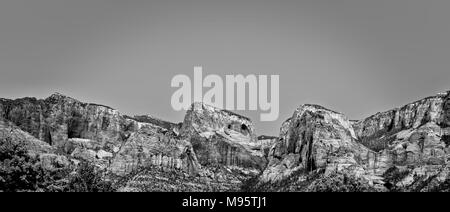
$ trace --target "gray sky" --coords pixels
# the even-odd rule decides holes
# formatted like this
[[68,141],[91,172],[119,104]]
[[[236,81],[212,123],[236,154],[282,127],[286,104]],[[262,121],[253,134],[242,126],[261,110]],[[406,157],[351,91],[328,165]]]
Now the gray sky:
[[260,123],[258,113],[252,112],[239,112],[252,118],[256,122],[258,133],[277,135],[281,122],[290,117],[299,104],[316,103],[345,114],[351,119],[357,119],[450,89],[450,0],[327,0],[293,1],[234,0],[220,1],[164,0],[158,1],[140,0],[1,0],[0,5],[0,97],[13,98],[27,96],[46,97],[55,92],[60,92],[84,101],[109,105],[127,114],[152,114],[171,121],[182,121],[184,113],[172,111],[169,98],[176,89],[169,87],[173,75],[185,73],[192,77],[194,65],[203,65],[205,74],[280,74],[280,117],[278,121]]

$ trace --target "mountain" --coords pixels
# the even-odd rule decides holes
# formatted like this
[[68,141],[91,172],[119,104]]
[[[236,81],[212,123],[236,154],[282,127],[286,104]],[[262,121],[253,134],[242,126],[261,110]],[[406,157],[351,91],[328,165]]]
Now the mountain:
[[[45,99],[28,98],[14,99],[0,99],[0,138],[3,145],[10,141],[23,145],[30,155],[38,158],[37,162],[53,172],[60,170],[69,170],[68,179],[86,162],[101,171],[100,178],[113,184],[116,191],[444,191],[449,189],[450,92],[444,92],[389,111],[379,113],[362,120],[350,120],[342,114],[317,105],[302,105],[281,125],[279,137],[255,135],[255,126],[249,118],[201,103],[193,103],[182,123],[172,123],[147,115],[127,116],[110,107],[91,103],[85,103],[64,95],[57,93]],[[63,176],[59,183],[69,181]]]
[[[148,115],[129,117],[110,107],[89,103],[85,103],[64,95],[57,93],[45,99],[25,98],[13,100],[5,99],[0,99],[0,118],[3,127],[6,123],[18,129],[23,134],[22,139],[30,143],[36,143],[49,149],[52,154],[59,155],[71,163],[68,167],[75,167],[81,162],[86,161],[107,173],[105,177],[109,180],[116,181],[125,184],[120,190],[155,189],[153,183],[137,186],[133,181],[137,176],[149,173],[161,175],[158,179],[176,172],[175,177],[188,180],[181,180],[189,186],[178,186],[178,189],[185,188],[193,191],[204,190],[239,190],[243,181],[259,174],[265,166],[267,160],[254,133],[253,124],[248,118],[227,111],[196,103],[187,113],[183,123],[177,124],[161,120]],[[200,182],[199,188],[190,186],[194,182]],[[4,133],[6,138],[14,135],[8,131]],[[173,190],[168,185],[159,188]],[[128,178],[132,182],[122,182]]]
[[293,116],[284,123],[281,129],[279,140],[270,151],[268,166],[258,180],[257,188],[264,190],[298,191],[333,190],[332,184],[347,179],[352,179],[356,182],[349,188],[333,188],[337,190],[344,189],[370,191],[431,191],[448,189],[449,181],[449,134],[450,92],[445,92],[392,110],[380,113],[359,121],[351,121],[341,114],[316,105],[302,105],[294,112]]

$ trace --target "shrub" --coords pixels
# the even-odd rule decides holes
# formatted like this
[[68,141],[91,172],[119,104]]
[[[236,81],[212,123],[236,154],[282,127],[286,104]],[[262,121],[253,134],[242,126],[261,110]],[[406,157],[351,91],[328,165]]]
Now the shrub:
[[386,183],[385,184],[386,188],[390,189],[391,191],[395,191],[399,190],[395,185],[409,175],[410,171],[408,169],[402,170],[401,170],[395,166],[391,167],[383,174],[383,177]]
[[79,166],[75,174],[70,176],[66,191],[71,192],[110,192],[114,191],[113,187],[111,182],[104,181],[102,175],[104,174],[100,171],[93,165],[83,160]]
[[21,141],[15,141],[8,137],[0,140],[0,191],[12,192],[17,191],[33,191],[45,189],[49,182],[47,181],[52,181],[51,177],[40,164],[38,158],[29,155],[25,147],[25,143]]
[[363,180],[352,175],[345,174],[341,173],[335,173],[325,176],[323,176],[312,183],[307,189],[308,192],[374,192],[376,191],[373,187],[369,186],[367,182]]

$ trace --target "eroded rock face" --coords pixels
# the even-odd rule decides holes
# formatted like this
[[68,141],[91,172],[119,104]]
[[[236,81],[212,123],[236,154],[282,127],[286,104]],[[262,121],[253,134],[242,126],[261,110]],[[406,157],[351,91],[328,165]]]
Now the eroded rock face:
[[[56,93],[47,98],[42,100],[38,100],[34,98],[26,98],[14,100],[1,99],[0,104],[0,117],[9,120],[23,130],[29,133],[37,139],[44,141],[50,145],[60,148],[66,148],[68,144],[74,144],[81,140],[89,140],[91,144],[82,148],[96,150],[102,149],[107,152],[112,152],[123,144],[133,132],[136,132],[143,127],[150,127],[163,129],[165,125],[173,126],[166,122],[158,122],[163,126],[158,126],[150,122],[151,118],[145,119],[145,122],[140,122],[136,119],[121,115],[118,111],[109,107],[96,104],[92,104],[84,103],[72,98]],[[67,155],[72,153],[66,151]]]
[[143,128],[137,132],[133,133],[127,141],[123,145],[112,161],[110,169],[114,174],[123,175],[130,173],[144,167],[151,167],[181,170],[194,176],[196,175],[201,167],[194,152],[190,143],[185,140],[176,138],[166,135],[159,131],[151,128]]
[[264,154],[261,150],[261,144],[257,141],[253,124],[249,119],[231,112],[200,103],[194,103],[191,108],[186,114],[181,131],[181,136],[190,140],[193,146],[193,149],[199,160],[199,163],[203,165],[211,165],[218,164],[233,167],[238,167],[252,170],[257,172],[261,170],[265,167],[266,161]]
[[390,111],[378,113],[370,117],[354,123],[353,126],[358,137],[363,141],[377,140],[381,137],[391,135],[406,129],[415,129],[427,123],[432,122],[442,126],[446,124],[450,107],[448,96],[448,92],[444,93],[441,93],[435,96],[429,97]]
[[94,140],[101,144],[110,146],[117,145],[125,140],[130,123],[120,115],[118,111],[108,107],[94,104],[87,104],[60,94],[54,94],[48,98],[43,100],[38,100],[34,98],[28,98],[13,100],[4,100],[0,102],[0,115],[4,118],[11,121],[23,130],[29,133],[38,139],[57,146],[61,142],[73,138],[81,138]]
[[[96,104],[92,104],[84,103],[72,98],[56,93],[45,99],[41,100],[33,98],[26,98],[14,100],[0,99],[0,117],[5,119],[11,121],[12,125],[17,125],[20,129],[29,133],[28,140],[44,141],[48,146],[52,148],[52,152],[58,151],[73,158],[76,161],[83,160],[88,161],[103,169],[107,169],[110,165],[112,160],[124,144],[132,134],[143,128],[147,128],[156,131],[168,132],[172,136],[174,129],[177,125],[162,121],[149,116],[140,116],[137,118],[133,118],[121,115],[118,111],[109,107]],[[130,154],[131,160],[138,160],[143,159],[137,155]],[[116,171],[122,173],[129,169],[120,170],[115,166]]]
[[448,92],[447,96],[445,98],[443,105],[442,121],[441,125],[443,126],[441,127],[450,127],[450,92]]
[[278,137],[268,136],[258,136],[257,143],[258,141],[258,145],[255,148],[255,150],[259,150],[265,158],[268,158],[270,153],[270,151],[274,145],[278,142],[279,138]]
[[182,126],[181,133],[184,136],[189,136],[193,134],[201,134],[207,136],[216,131],[223,131],[228,130],[238,132],[244,136],[248,137],[252,141],[256,141],[256,136],[254,132],[254,128],[253,124],[249,118],[236,114],[230,111],[224,110],[217,108],[201,103],[193,103],[191,107],[187,112]]
[[62,155],[55,154],[55,148],[44,142],[37,139],[28,133],[23,131],[16,126],[12,123],[0,117],[0,142],[6,142],[6,139],[15,144],[23,144],[23,147],[27,150],[29,155],[38,159],[39,162],[45,170],[52,171],[59,169],[62,169],[70,167],[73,165],[68,158]]
[[316,105],[303,105],[297,109],[291,119],[285,122],[281,129],[279,141],[270,152],[270,161],[268,166],[261,177],[261,182],[274,182],[279,181],[300,170],[313,171],[317,169],[324,169],[329,172],[336,171],[351,171],[359,174],[363,174],[362,168],[358,162],[362,160],[361,153],[369,151],[366,148],[356,142],[356,136],[350,122],[343,115]]
[[354,123],[354,128],[358,136],[358,141],[377,152],[372,154],[375,160],[367,168],[372,170],[377,175],[381,175],[393,166],[400,167],[421,167],[420,169],[431,171],[446,164],[448,161],[449,152],[448,145],[445,141],[446,135],[448,134],[447,119],[450,109],[448,105],[449,92],[445,92],[432,97],[426,98],[404,106],[404,107],[377,114],[366,119]]
[[450,156],[450,140],[448,123],[449,105],[449,91],[411,103],[401,108],[375,114],[369,118],[358,121],[349,121],[341,114],[313,105],[305,105],[296,110],[292,118],[288,119],[281,128],[279,141],[269,153],[270,160],[259,181],[263,183],[270,182],[275,183],[285,180],[302,173],[296,182],[304,180],[301,176],[306,176],[314,170],[324,170],[324,177],[329,173],[342,173],[364,179],[371,185],[383,190],[393,189],[403,191],[432,190],[449,181],[448,164]]
[[24,142],[26,148],[31,155],[37,155],[42,154],[51,153],[55,151],[55,148],[44,142],[37,139],[28,133],[22,130],[18,127],[16,126],[12,123],[2,118],[0,118],[0,140],[8,139],[12,139],[13,142]]

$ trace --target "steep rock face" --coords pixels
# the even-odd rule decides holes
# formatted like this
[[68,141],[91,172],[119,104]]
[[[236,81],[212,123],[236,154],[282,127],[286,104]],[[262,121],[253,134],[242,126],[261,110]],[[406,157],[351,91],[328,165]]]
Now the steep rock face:
[[2,141],[7,138],[11,139],[15,142],[25,142],[26,149],[28,150],[29,154],[33,155],[37,155],[47,153],[52,153],[55,149],[48,144],[44,142],[37,139],[28,133],[24,131],[23,131],[12,123],[2,118],[0,118],[0,140],[3,140]]
[[374,174],[381,175],[389,168],[393,166],[406,166],[423,167],[427,166],[426,170],[432,170],[446,164],[448,160],[450,152],[446,140],[449,130],[447,124],[449,109],[449,92],[445,92],[431,97],[426,98],[404,106],[400,108],[376,114],[364,120],[358,121],[353,124],[359,142],[377,152],[372,154],[374,157],[373,163],[367,168],[371,168]]
[[140,122],[122,115],[116,110],[106,106],[84,103],[72,98],[56,93],[47,98],[42,100],[38,100],[34,98],[27,98],[12,100],[0,99],[0,116],[10,121],[23,130],[29,133],[38,139],[44,141],[53,146],[57,146],[66,145],[66,142],[71,139],[88,139],[96,142],[99,147],[111,152],[121,146],[124,141],[134,132],[145,126],[152,126],[162,128],[151,123],[145,122]]
[[355,142],[356,136],[350,122],[343,115],[316,105],[303,105],[297,109],[291,119],[284,123],[282,128],[279,142],[273,147],[270,153],[270,161],[268,167],[264,172],[261,178],[263,182],[280,180],[299,170],[304,170],[308,172],[318,169],[324,169],[328,172],[340,171],[353,172],[359,175],[365,174],[360,162],[367,159],[362,157],[367,153],[367,149],[361,145]]
[[269,165],[260,177],[260,184],[270,182],[274,183],[283,181],[287,179],[292,180],[292,176],[297,176],[294,184],[300,184],[315,170],[324,170],[324,176],[330,173],[340,173],[366,180],[370,185],[382,190],[418,191],[431,190],[442,187],[441,185],[449,181],[448,163],[450,159],[450,130],[448,126],[449,102],[449,91],[417,101],[400,108],[376,114],[360,121],[349,121],[341,114],[313,105],[305,105],[299,108],[281,127],[279,140],[269,153]]
[[443,105],[442,124],[441,122],[442,127],[450,127],[450,90],[448,93],[447,91],[447,96],[445,98]]
[[133,133],[127,141],[123,145],[112,161],[110,168],[113,173],[119,175],[124,175],[132,172],[144,167],[157,167],[176,170],[180,170],[195,176],[201,167],[198,162],[191,145],[188,141],[170,136],[157,129],[148,127],[145,127],[137,132]]
[[41,163],[44,169],[53,171],[53,170],[71,166],[72,164],[67,157],[60,155],[55,154],[55,148],[44,142],[37,139],[28,133],[23,131],[16,126],[12,123],[0,117],[0,142],[6,142],[6,139],[16,144],[21,143],[28,152],[29,155],[33,157],[39,158],[39,163]]
[[[249,169],[253,171],[263,170],[265,163],[264,155],[257,154],[253,154],[247,149],[243,145],[239,144],[239,141],[234,140],[230,137],[226,137],[226,135],[217,134],[207,138],[199,136],[192,136],[190,140],[193,146],[193,148],[199,160],[202,165],[210,165],[219,164],[231,167],[239,167]],[[260,149],[254,150],[259,151]]]
[[256,148],[255,146],[255,150],[259,150],[266,159],[267,157],[268,159],[271,148],[278,142],[278,137],[268,136],[258,136],[257,140],[258,144]]
[[[166,122],[147,116],[141,116],[137,119],[121,115],[118,111],[106,106],[84,103],[72,98],[56,93],[47,98],[42,100],[38,100],[34,98],[27,98],[12,100],[0,99],[0,117],[10,121],[24,131],[30,133],[31,140],[41,140],[46,142],[56,152],[62,153],[68,156],[78,163],[81,160],[85,160],[103,169],[108,169],[111,164],[113,158],[117,155],[121,156],[118,152],[131,135],[143,128],[149,128],[155,131],[161,131],[173,135],[175,130],[168,132],[177,125]],[[127,157],[132,161],[141,160],[140,155],[131,153]],[[130,169],[125,166],[121,166],[124,170],[120,170],[117,166],[113,169],[119,173],[124,173]],[[167,129],[164,127],[171,127]]]
[[195,153],[199,159],[200,164],[205,165],[211,165],[218,164],[233,167],[238,167],[248,169],[257,172],[265,167],[266,160],[261,149],[261,144],[257,141],[253,124],[249,119],[231,112],[200,103],[194,103],[186,114],[181,131],[181,136],[190,140],[193,146]]
[[[358,137],[366,145],[370,145],[369,141],[377,141],[380,143],[387,143],[379,138],[385,137],[406,129],[415,129],[429,122],[433,122],[441,126],[447,125],[450,105],[449,100],[449,92],[445,92],[434,96],[423,99],[396,109],[378,113],[370,117],[354,123],[353,126]],[[376,151],[386,146],[382,146],[380,147],[374,147]]]
[[249,118],[236,114],[230,111],[224,110],[217,108],[201,103],[193,103],[191,107],[187,112],[181,129],[181,135],[188,136],[194,134],[201,134],[208,135],[216,131],[220,131],[231,130],[238,132],[247,137],[252,141],[255,141],[256,137],[254,132],[255,130],[253,124]]
[[13,100],[4,100],[0,102],[0,115],[4,118],[9,120],[25,131],[28,132],[38,139],[42,140],[52,145],[57,145],[62,141],[72,138],[81,138],[95,140],[100,143],[107,144],[116,145],[124,140],[127,124],[126,120],[115,110],[111,108],[94,104],[87,104],[59,94],[54,94],[48,98],[43,100],[38,100],[34,98],[28,98]]

